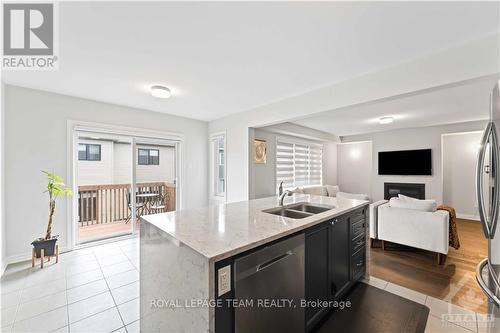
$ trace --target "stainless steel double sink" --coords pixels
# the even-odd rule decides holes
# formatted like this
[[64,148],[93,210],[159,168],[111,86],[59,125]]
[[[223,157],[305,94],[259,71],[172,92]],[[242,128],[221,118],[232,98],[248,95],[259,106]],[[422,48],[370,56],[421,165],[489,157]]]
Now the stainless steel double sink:
[[263,212],[271,214],[285,217],[295,219],[301,219],[315,215],[335,208],[335,206],[324,205],[322,204],[312,204],[305,202],[292,204],[286,206],[271,208],[272,209],[263,210]]

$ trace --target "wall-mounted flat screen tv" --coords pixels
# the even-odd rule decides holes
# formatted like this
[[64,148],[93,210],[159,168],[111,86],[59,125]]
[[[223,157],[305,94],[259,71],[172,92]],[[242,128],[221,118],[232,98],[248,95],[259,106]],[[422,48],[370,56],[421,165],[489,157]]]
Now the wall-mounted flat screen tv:
[[420,149],[419,150],[387,151],[378,153],[378,175],[432,175],[432,149]]

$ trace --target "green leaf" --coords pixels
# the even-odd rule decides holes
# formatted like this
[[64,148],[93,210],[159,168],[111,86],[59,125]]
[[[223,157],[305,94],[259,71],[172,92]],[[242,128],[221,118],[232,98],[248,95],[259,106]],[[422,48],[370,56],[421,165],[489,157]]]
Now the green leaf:
[[73,194],[72,190],[68,187],[66,185],[61,177],[54,173],[46,171],[42,171],[47,177],[47,191],[50,197],[56,198],[60,196],[72,196]]

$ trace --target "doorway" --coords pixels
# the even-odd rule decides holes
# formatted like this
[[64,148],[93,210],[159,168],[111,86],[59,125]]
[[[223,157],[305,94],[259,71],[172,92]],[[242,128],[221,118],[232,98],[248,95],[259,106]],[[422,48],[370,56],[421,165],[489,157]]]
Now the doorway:
[[73,159],[75,184],[74,188],[73,221],[74,246],[83,246],[93,243],[113,240],[119,237],[133,236],[138,233],[141,216],[177,210],[178,201],[178,160],[179,142],[156,138],[106,133],[97,131],[74,131],[74,150]]
[[480,131],[470,131],[472,132],[451,133],[442,135],[442,175],[443,203],[456,209],[457,217],[471,220],[477,220],[479,219],[476,195],[475,180],[477,157],[481,139],[483,133]]

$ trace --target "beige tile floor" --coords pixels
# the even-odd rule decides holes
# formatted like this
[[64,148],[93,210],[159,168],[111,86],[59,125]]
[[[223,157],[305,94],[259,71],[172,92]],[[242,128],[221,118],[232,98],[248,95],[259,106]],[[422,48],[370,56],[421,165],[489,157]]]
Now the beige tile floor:
[[[58,264],[51,262],[42,270],[38,267],[32,268],[30,262],[26,262],[9,266],[0,281],[1,300],[0,304],[1,316],[1,332],[117,332],[124,333],[139,332],[139,244],[138,237],[126,240],[74,251],[62,255]],[[428,306],[430,310],[426,333],[444,332],[459,333],[485,333],[487,323],[484,316],[421,293],[388,282],[372,276],[366,283]],[[500,333],[500,322],[495,322],[498,327]]]
[[126,240],[65,253],[60,256],[60,261],[57,265],[52,261],[42,269],[38,267],[32,268],[30,261],[8,266],[0,281],[1,301],[1,332],[139,332],[139,246],[138,237]]

